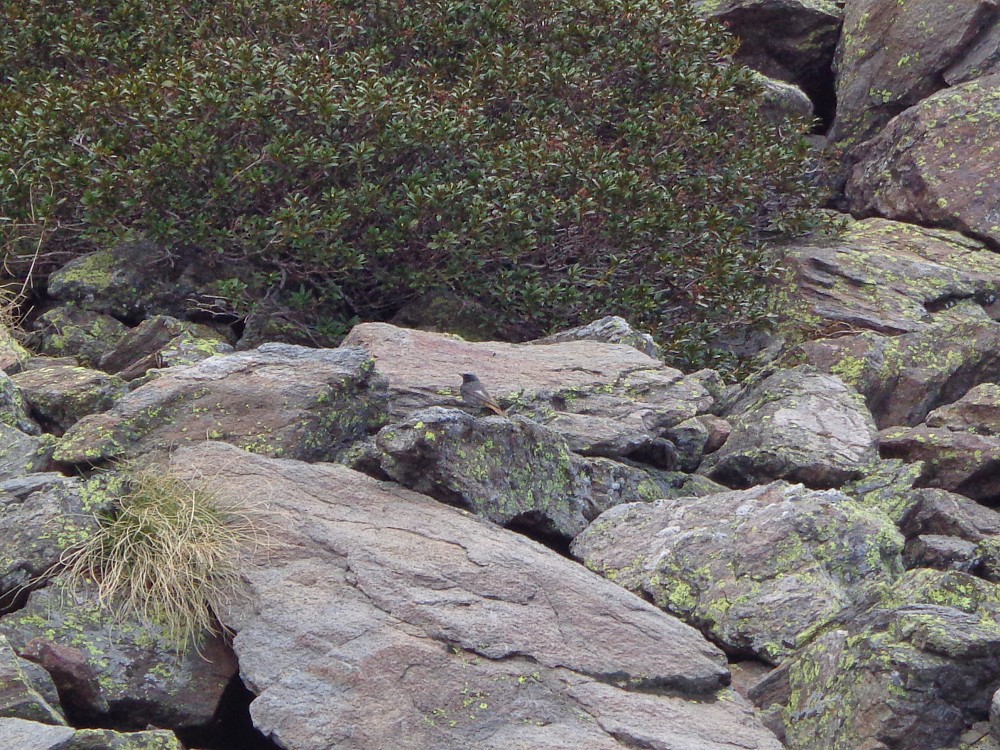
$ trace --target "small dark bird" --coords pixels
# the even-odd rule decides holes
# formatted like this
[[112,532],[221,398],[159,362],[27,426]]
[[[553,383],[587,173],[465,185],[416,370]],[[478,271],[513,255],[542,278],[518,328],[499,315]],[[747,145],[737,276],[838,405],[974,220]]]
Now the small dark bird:
[[463,401],[468,405],[477,409],[488,409],[501,416],[506,416],[506,412],[499,406],[486,390],[477,376],[471,372],[462,374],[463,382],[460,391]]

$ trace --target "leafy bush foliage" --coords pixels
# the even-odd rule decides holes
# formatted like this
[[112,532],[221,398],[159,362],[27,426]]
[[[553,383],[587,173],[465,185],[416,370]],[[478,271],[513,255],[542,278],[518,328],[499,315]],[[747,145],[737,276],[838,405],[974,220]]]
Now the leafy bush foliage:
[[482,300],[515,325],[522,338],[606,314],[620,314],[657,334],[680,363],[710,362],[706,341],[727,328],[767,316],[766,281],[775,275],[779,259],[764,241],[767,232],[800,230],[809,199],[801,177],[806,150],[794,127],[781,134],[758,115],[752,76],[731,62],[732,42],[717,28],[693,15],[687,0],[174,0],[164,2],[25,0],[0,9],[0,231],[9,253],[61,259],[130,236],[146,236],[168,247],[196,248],[269,271],[259,277],[307,307],[310,298],[339,302],[346,315],[383,318],[428,289],[445,288]]

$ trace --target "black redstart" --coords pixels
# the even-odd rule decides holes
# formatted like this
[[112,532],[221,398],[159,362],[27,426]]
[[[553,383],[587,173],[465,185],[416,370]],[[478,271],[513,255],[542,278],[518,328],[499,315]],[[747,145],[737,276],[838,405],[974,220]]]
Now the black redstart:
[[505,412],[488,393],[477,376],[471,372],[462,374],[463,382],[460,391],[463,400],[467,405],[479,409],[488,409],[501,416],[506,416]]

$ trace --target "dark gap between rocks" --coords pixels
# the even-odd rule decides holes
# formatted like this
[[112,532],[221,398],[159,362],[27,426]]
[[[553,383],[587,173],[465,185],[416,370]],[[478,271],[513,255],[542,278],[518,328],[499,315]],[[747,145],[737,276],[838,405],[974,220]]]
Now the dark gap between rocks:
[[211,727],[176,731],[177,736],[185,746],[191,750],[282,750],[279,745],[265,736],[253,726],[249,711],[250,704],[256,696],[250,691],[236,673],[230,681],[223,694],[216,712],[215,721]]

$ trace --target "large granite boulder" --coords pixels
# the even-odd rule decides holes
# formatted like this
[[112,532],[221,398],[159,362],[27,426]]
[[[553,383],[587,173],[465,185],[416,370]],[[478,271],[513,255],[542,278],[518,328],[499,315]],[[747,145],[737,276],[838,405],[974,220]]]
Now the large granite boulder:
[[724,657],[695,630],[578,565],[526,539],[420,495],[333,464],[311,464],[250,454],[228,445],[210,443],[180,449],[171,456],[173,469],[193,477],[207,477],[219,496],[257,504],[260,522],[267,524],[273,546],[264,560],[247,572],[248,596],[219,615],[237,634],[233,644],[245,684],[258,695],[249,709],[255,725],[286,750],[317,750],[386,747],[517,750],[566,749],[608,750],[627,747],[780,750],[780,744],[753,716],[741,699],[724,687],[729,679]]
[[412,411],[429,406],[464,406],[459,396],[462,372],[476,372],[491,394],[511,413],[525,415],[563,435],[573,450],[585,455],[615,458],[657,454],[663,446],[663,432],[686,419],[709,411],[716,402],[710,390],[712,377],[704,372],[688,376],[629,346],[588,340],[574,340],[540,345],[497,342],[467,342],[455,336],[400,328],[379,322],[356,325],[343,344],[364,347],[376,359],[378,370],[389,378],[390,412],[394,419],[405,419]]
[[120,399],[110,411],[83,418],[62,437],[53,454],[54,460],[67,464],[92,464],[209,439],[228,441],[257,452],[313,460],[332,460],[341,450],[384,425],[386,398],[384,380],[374,372],[374,362],[359,348],[324,350],[285,344],[266,344],[253,351],[218,355],[192,366],[171,368]]
[[73,357],[86,365],[96,365],[104,355],[115,348],[128,331],[126,325],[111,315],[82,308],[74,304],[67,304],[47,310],[34,322],[29,341],[39,353],[57,357]]
[[1000,318],[1000,257],[982,243],[955,232],[874,218],[851,222],[841,234],[831,239],[790,244],[788,261],[795,274],[794,290],[790,294],[796,306],[804,308],[804,313],[788,321],[789,327],[803,329],[808,335],[821,331],[843,332],[869,330],[889,335],[925,330],[935,318],[982,320],[983,314]]
[[795,654],[752,691],[760,706],[775,708],[783,724],[784,743],[787,750],[853,750],[857,748],[892,748],[896,750],[924,750],[956,746],[965,727],[987,716],[993,694],[1000,683],[1000,596],[996,585],[961,573],[919,569],[907,572],[875,602],[824,633]]
[[821,488],[838,486],[860,476],[865,466],[877,458],[875,424],[860,395],[836,377],[802,369],[778,371],[751,388],[734,406],[727,415],[732,425],[732,434],[718,451],[706,457],[699,471],[728,486],[745,487],[779,478]]
[[[1000,73],[962,84],[935,94],[900,115],[865,147],[865,156],[853,169],[846,187],[846,192],[852,212],[862,215],[877,215],[898,220],[953,229],[986,240],[995,247],[1000,243],[1000,222],[996,210],[996,187],[1000,182],[1000,153],[994,146],[1000,139],[1000,122],[995,115],[1000,97]],[[982,2],[959,3],[940,0],[956,8],[986,4]]]
[[571,546],[571,552],[593,570],[624,587],[651,599],[655,604],[702,630],[730,653],[753,656],[771,662],[779,661],[807,641],[812,633],[857,599],[868,584],[891,580],[903,570],[900,557],[903,541],[893,524],[881,514],[864,508],[837,491],[810,491],[799,485],[776,482],[768,485],[698,498],[682,498],[618,506],[601,515]]
[[844,20],[835,60],[837,75],[837,113],[831,133],[834,140],[853,150],[877,133],[895,116],[942,88],[942,75],[949,67],[961,61],[988,24],[996,24],[996,0],[923,0],[913,3],[900,3],[895,0],[852,0],[844,6]]

